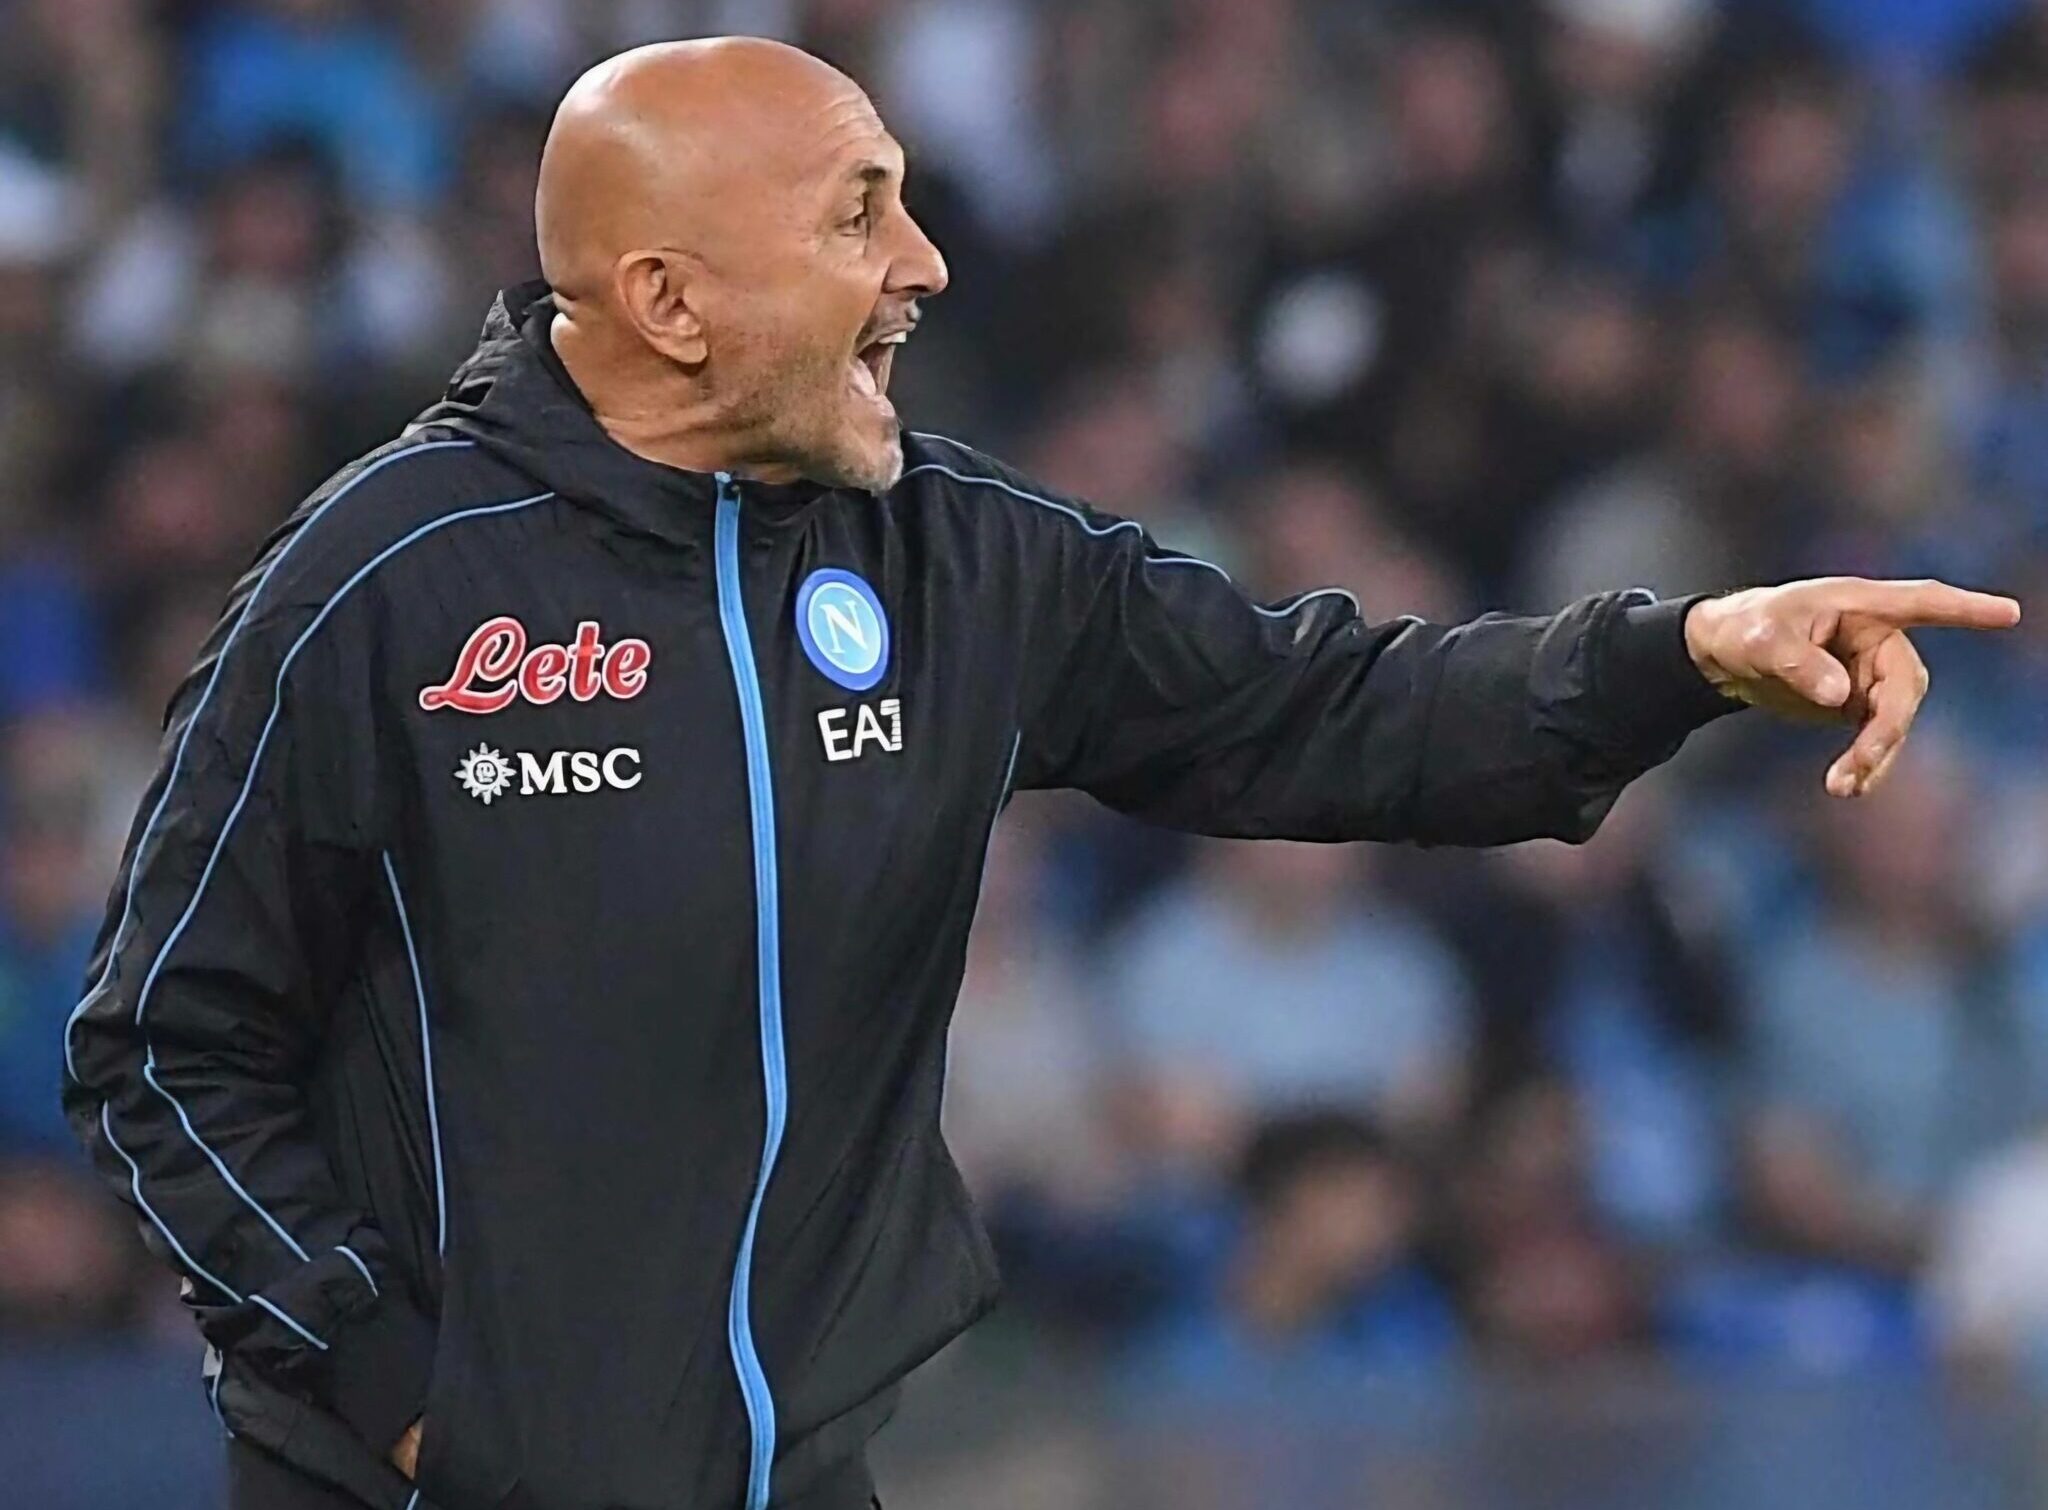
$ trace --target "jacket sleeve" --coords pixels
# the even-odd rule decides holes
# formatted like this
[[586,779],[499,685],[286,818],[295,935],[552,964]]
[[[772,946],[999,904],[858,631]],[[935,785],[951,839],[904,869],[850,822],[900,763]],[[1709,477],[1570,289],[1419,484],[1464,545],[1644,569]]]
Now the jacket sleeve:
[[347,979],[363,907],[374,900],[375,771],[368,632],[318,560],[299,561],[287,534],[236,590],[198,665],[172,703],[160,767],[140,807],[80,1003],[65,1026],[65,1110],[100,1174],[137,1211],[148,1244],[182,1273],[204,1337],[230,1357],[339,1415],[381,1452],[396,1440],[421,1406],[434,1329],[412,1304],[377,1229],[344,1200],[311,1128],[306,1093],[337,986]]
[[1690,730],[1741,705],[1716,692],[1694,668],[1683,644],[1683,614],[1697,598],[1660,601],[1642,588],[1587,598],[1545,618],[1492,614],[1452,627],[1403,618],[1367,623],[1348,594],[1329,590],[1260,606],[1213,565],[1160,549],[1137,524],[1057,501],[1031,519],[1036,582],[1031,680],[1020,732],[1017,785],[1082,788],[1115,809],[1180,829],[1221,836],[1492,845],[1548,836],[1579,842],[1591,836],[1628,782],[1675,753]]

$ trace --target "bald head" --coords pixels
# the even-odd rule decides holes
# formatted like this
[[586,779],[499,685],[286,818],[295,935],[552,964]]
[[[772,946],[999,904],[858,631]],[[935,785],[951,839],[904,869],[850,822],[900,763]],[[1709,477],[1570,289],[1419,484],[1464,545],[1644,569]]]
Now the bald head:
[[880,125],[864,92],[849,77],[800,49],[761,38],[729,37],[648,45],[608,59],[584,74],[570,89],[559,108],[544,149],[536,205],[536,225],[543,272],[553,289],[572,298],[598,298],[617,258],[637,248],[669,246],[703,256],[721,227],[762,212],[765,202],[790,193],[817,167],[818,134],[835,116]]
[[728,38],[647,46],[611,59],[582,76],[562,102],[544,151],[535,213],[543,270],[556,296],[552,343],[600,420],[623,445],[672,464],[776,479],[796,476],[879,491],[901,469],[900,425],[886,394],[896,349],[918,320],[918,300],[945,287],[945,263],[902,203],[903,155],[859,85],[815,57],[771,40]]

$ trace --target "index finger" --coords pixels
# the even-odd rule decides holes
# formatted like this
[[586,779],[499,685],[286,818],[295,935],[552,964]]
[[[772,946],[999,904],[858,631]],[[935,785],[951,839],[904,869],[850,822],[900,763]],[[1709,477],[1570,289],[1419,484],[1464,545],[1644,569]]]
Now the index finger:
[[2015,598],[1961,588],[1935,580],[1889,581],[1842,578],[1826,582],[1825,601],[1842,611],[1863,613],[1884,619],[1898,627],[1953,627],[1989,630],[2010,628],[2019,622],[2022,609]]

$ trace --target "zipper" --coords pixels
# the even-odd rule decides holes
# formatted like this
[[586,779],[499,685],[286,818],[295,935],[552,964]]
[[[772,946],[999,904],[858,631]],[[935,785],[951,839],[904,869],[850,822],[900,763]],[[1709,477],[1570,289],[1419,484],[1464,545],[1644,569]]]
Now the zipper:
[[778,884],[773,784],[762,695],[745,614],[739,563],[740,491],[729,473],[719,472],[715,524],[716,589],[720,621],[735,684],[744,737],[755,887],[759,1026],[766,1111],[762,1157],[735,1264],[728,1313],[728,1340],[752,1430],[746,1510],[766,1510],[776,1435],[774,1398],[758,1355],[751,1322],[751,1273],[757,1225],[786,1124],[787,1090],[781,1006]]

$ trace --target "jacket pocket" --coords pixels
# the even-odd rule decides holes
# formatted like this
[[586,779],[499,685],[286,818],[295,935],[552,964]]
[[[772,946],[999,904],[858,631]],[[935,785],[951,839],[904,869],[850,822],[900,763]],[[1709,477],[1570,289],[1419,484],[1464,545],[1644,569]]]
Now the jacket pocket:
[[371,1510],[404,1510],[411,1496],[411,1486],[337,1418],[320,1411],[229,1357],[225,1359],[213,1400],[223,1425],[235,1436],[271,1453],[314,1483],[334,1489]]
[[478,1351],[470,1334],[475,1320],[465,1302],[461,1277],[452,1264],[444,1274],[443,1312],[423,1412],[416,1476],[422,1499],[443,1510],[493,1510],[510,1495],[518,1480],[518,1467],[512,1456],[512,1439],[491,1370],[476,1366]]

